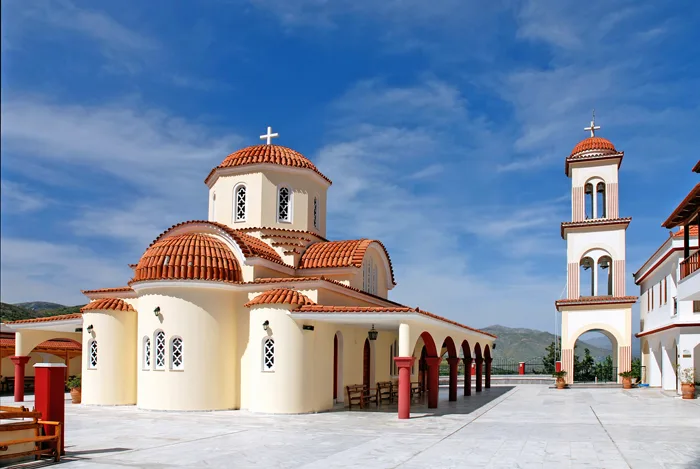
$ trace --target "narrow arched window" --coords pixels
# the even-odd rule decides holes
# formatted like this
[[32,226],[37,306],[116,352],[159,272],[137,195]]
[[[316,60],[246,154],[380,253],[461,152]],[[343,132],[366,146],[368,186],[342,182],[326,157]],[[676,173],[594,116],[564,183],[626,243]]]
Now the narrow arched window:
[[284,186],[279,188],[278,193],[278,202],[277,206],[278,210],[278,222],[291,222],[291,192],[289,188]]
[[155,370],[165,370],[166,352],[165,333],[162,331],[156,331],[154,340],[155,344]]
[[147,336],[143,338],[143,369],[146,370],[150,369],[151,363],[151,339]]
[[598,260],[597,287],[597,296],[611,296],[613,293],[613,282],[612,261],[609,256],[603,256]]
[[594,285],[595,287],[594,279],[595,265],[593,261],[590,257],[586,257],[581,259],[580,266],[580,296],[594,296]]
[[97,367],[98,353],[97,342],[95,339],[91,339],[89,344],[88,351],[89,355],[88,360],[88,369],[96,369]]
[[170,349],[171,357],[171,369],[176,370],[181,370],[184,368],[183,345],[183,341],[181,337],[175,337],[171,339],[171,345]]
[[594,197],[593,190],[593,186],[590,182],[585,185],[585,195],[584,199],[585,209],[585,218],[590,219],[595,218],[593,207]]
[[599,182],[596,189],[596,201],[597,215],[596,213],[597,218],[606,218],[606,192],[605,183]]
[[275,359],[274,338],[268,337],[263,340],[262,355],[263,360],[262,363],[262,370],[267,372],[274,371],[275,365]]
[[368,257],[365,261],[363,265],[363,291],[373,294],[377,294],[378,273],[377,266],[372,257]]
[[319,228],[318,219],[318,198],[314,196],[313,205],[313,224],[314,228]]
[[234,222],[242,222],[246,220],[246,204],[247,190],[245,185],[240,185],[235,189],[234,196],[235,201],[234,208],[235,212],[234,217]]

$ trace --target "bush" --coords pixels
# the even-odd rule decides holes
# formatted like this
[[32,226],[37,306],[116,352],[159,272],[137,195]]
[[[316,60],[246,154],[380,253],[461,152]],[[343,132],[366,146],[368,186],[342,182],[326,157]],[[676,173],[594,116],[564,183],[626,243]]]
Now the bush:
[[77,389],[81,388],[81,375],[77,375],[73,376],[70,376],[66,383],[66,385],[70,390],[78,388]]

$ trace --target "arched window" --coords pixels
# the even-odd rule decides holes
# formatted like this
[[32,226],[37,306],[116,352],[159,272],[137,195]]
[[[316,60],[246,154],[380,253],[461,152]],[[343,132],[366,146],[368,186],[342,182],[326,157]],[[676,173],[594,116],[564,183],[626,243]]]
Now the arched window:
[[363,265],[363,290],[368,293],[375,294],[377,293],[377,282],[378,275],[377,266],[372,257],[368,257],[365,261]]
[[606,188],[604,182],[598,182],[596,190],[596,210],[597,208],[596,218],[606,218]]
[[245,185],[241,184],[234,189],[234,222],[244,222],[246,219],[246,205],[247,189]]
[[591,219],[595,217],[593,206],[594,202],[593,186],[590,182],[585,185],[585,195],[584,199],[585,207],[585,219]]
[[143,339],[143,370],[149,370],[151,365],[151,339],[146,335]]
[[313,224],[314,228],[319,228],[318,217],[318,198],[314,196],[313,205]]
[[171,340],[170,352],[171,354],[171,370],[180,370],[184,369],[183,344],[183,339],[180,337],[173,337]]
[[598,261],[597,284],[597,290],[596,295],[601,296],[611,296],[613,293],[613,281],[612,261],[609,256],[602,256]]
[[155,370],[164,370],[166,361],[166,352],[165,333],[162,331],[157,331],[154,338],[155,346]]
[[274,339],[270,337],[266,337],[263,341],[262,348],[262,371],[269,372],[274,371],[275,365],[275,360]]
[[98,353],[97,342],[95,339],[91,339],[89,343],[88,350],[89,355],[88,360],[88,369],[96,369],[97,367]]
[[580,296],[594,296],[594,279],[595,265],[591,257],[584,257],[580,263]]
[[278,189],[278,201],[277,208],[278,222],[291,222],[291,199],[292,195],[290,190],[287,186],[283,186]]

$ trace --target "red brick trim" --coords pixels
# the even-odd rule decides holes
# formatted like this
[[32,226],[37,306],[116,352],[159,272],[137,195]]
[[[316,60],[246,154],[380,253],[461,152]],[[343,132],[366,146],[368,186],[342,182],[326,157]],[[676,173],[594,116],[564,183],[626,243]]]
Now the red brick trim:
[[700,327],[700,323],[679,323],[665,326],[655,329],[648,331],[642,332],[635,334],[635,337],[639,338],[661,332],[667,330],[675,328],[692,327]]

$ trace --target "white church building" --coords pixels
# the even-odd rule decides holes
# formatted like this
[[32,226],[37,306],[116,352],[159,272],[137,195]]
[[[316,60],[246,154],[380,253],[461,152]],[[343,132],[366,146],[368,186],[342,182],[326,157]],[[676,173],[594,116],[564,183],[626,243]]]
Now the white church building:
[[[696,381],[700,380],[700,273],[698,233],[700,202],[700,184],[697,184],[663,224],[662,226],[672,230],[668,237],[634,275],[635,283],[640,287],[640,332],[636,335],[641,341],[642,363],[646,371],[644,378],[650,386],[680,392],[680,377],[678,371],[687,368],[694,368]],[[700,161],[692,171],[700,173]]]

